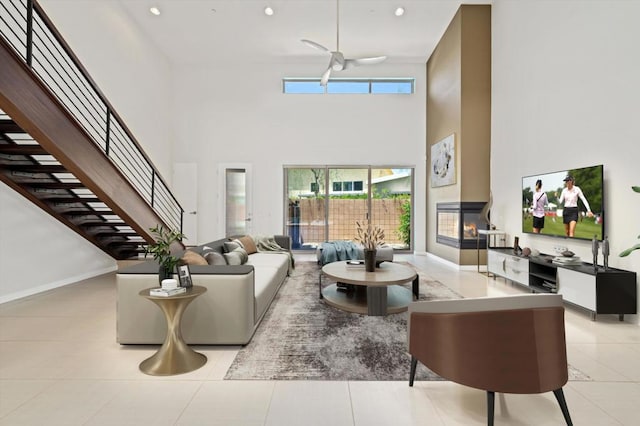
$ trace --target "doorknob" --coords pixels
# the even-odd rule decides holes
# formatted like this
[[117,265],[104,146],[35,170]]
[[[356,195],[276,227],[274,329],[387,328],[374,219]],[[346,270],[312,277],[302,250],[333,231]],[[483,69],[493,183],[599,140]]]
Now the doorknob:
[[249,221],[253,220],[250,218],[246,218],[245,221],[249,222]]
[[189,214],[194,215],[198,214],[197,213],[197,211],[192,211],[190,212],[189,213]]

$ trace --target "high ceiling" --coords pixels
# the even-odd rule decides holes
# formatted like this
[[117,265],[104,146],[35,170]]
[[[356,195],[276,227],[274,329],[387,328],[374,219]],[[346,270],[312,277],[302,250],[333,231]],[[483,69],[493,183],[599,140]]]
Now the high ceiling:
[[[325,62],[329,56],[300,42],[302,38],[312,40],[332,50],[336,49],[336,0],[118,0],[138,26],[150,37],[172,62],[185,64],[230,62],[257,63],[308,63]],[[350,58],[386,55],[389,63],[425,63],[461,4],[486,4],[490,1],[428,0],[340,0],[340,50]],[[151,6],[157,6],[162,13],[156,17],[148,11]],[[405,14],[399,18],[393,12],[400,6],[405,8]],[[275,13],[268,17],[263,11],[266,6],[272,7]]]

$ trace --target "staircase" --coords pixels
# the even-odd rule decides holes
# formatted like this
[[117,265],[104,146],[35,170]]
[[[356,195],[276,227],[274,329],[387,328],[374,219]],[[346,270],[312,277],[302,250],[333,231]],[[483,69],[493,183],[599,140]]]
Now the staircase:
[[38,4],[30,0],[3,0],[0,6],[0,180],[93,244],[117,260],[136,258],[154,238],[148,229],[158,224],[181,231],[183,210],[137,141],[96,85]]

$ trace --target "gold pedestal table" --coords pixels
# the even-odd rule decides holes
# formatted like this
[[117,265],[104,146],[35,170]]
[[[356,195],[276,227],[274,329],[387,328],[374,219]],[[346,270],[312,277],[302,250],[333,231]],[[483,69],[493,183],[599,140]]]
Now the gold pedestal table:
[[167,334],[164,342],[159,350],[152,356],[143,361],[139,366],[140,371],[147,374],[159,376],[181,374],[195,370],[203,366],[207,361],[206,356],[191,349],[183,340],[181,330],[181,322],[182,316],[189,303],[207,290],[203,286],[193,286],[184,293],[166,297],[149,295],[149,289],[140,290],[139,295],[153,302],[160,307],[164,314],[167,322]]

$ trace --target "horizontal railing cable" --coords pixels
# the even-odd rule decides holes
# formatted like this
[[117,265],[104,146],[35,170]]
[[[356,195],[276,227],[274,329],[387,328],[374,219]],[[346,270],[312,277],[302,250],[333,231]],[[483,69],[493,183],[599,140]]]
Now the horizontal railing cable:
[[0,4],[0,33],[3,37],[84,129],[92,140],[122,173],[145,201],[149,204],[163,221],[174,229],[181,230],[184,211],[169,188],[129,130],[37,2],[33,0],[3,0]]
[[[0,22],[2,23],[1,32],[6,40],[23,59],[26,59],[26,48],[27,44],[26,29],[26,24],[27,20],[26,15],[22,15],[18,6],[13,1],[9,2],[0,2]],[[26,11],[26,6],[22,9]],[[7,8],[11,6],[11,10]]]
[[[50,84],[49,86],[62,102],[66,98],[65,106],[70,109],[74,109],[85,119],[80,122],[92,135],[96,139],[102,139],[106,129],[105,119],[106,113],[106,106],[95,105],[97,95],[87,87],[81,88],[77,68],[63,57],[64,64],[56,61],[56,53],[61,54],[57,47],[48,34],[39,32],[34,30],[34,35],[42,42],[42,46],[35,45],[38,54],[33,55],[33,60],[37,61],[42,68],[38,70],[34,68],[41,78],[45,72],[59,90],[55,90]],[[37,28],[41,31],[44,24],[36,20]],[[51,75],[51,69],[59,78]],[[41,56],[46,62],[40,61]],[[56,49],[55,53],[50,49]],[[73,75],[69,72],[73,71]]]

